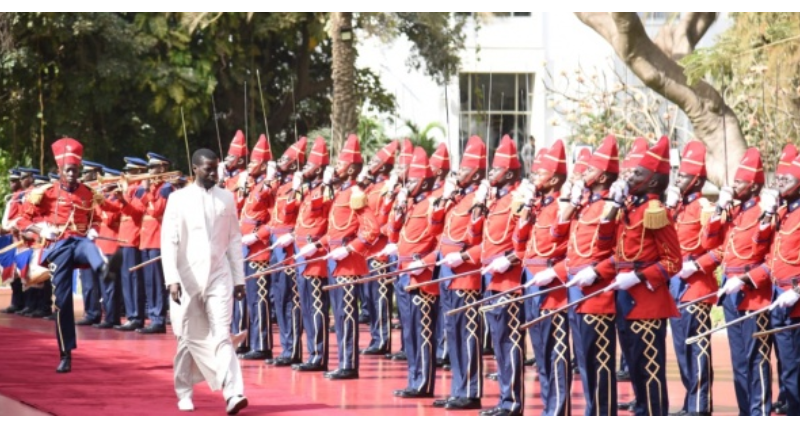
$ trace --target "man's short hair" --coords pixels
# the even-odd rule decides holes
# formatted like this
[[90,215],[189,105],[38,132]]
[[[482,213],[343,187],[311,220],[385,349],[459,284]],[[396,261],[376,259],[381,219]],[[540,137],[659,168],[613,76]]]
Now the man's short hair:
[[220,158],[212,150],[205,148],[201,148],[203,149],[196,150],[192,156],[192,164],[198,166],[202,164],[203,159],[214,160]]

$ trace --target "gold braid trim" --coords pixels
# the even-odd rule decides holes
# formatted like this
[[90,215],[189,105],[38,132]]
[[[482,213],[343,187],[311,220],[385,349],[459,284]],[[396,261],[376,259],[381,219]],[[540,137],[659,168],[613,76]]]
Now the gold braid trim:
[[670,223],[666,209],[659,200],[650,200],[644,214],[644,227],[647,229],[660,229],[669,225]]

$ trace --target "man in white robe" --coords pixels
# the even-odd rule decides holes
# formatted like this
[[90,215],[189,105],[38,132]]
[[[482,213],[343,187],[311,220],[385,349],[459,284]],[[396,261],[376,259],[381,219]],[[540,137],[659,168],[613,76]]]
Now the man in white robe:
[[191,161],[196,181],[184,189],[174,192],[169,198],[162,225],[161,242],[162,264],[166,283],[170,291],[170,307],[173,331],[178,339],[178,348],[174,363],[174,378],[179,410],[191,412],[194,408],[192,401],[193,385],[205,379],[213,391],[221,389],[227,402],[226,410],[229,415],[235,414],[248,405],[244,395],[241,369],[230,338],[230,327],[232,316],[232,300],[245,297],[241,238],[233,195],[217,186],[219,158],[209,149],[201,149],[194,153]]

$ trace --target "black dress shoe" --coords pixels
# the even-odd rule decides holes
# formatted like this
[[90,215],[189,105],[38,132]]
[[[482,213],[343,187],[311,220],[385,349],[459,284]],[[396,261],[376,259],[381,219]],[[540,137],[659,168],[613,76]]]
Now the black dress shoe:
[[442,365],[442,369],[446,371],[450,371],[451,369],[451,365],[449,363]]
[[450,402],[455,400],[457,399],[453,397],[449,397],[445,399],[438,399],[433,402],[432,405],[435,408],[444,408]]
[[239,354],[238,357],[243,360],[263,360],[272,358],[272,353],[269,351],[258,351],[254,350],[243,354]]
[[11,314],[15,313],[20,310],[12,305],[0,311],[1,312],[5,314]]
[[443,408],[450,410],[477,410],[482,408],[480,398],[458,398],[448,402]]
[[323,373],[323,377],[329,379],[333,376],[332,375],[337,373],[341,371],[340,369],[336,369],[336,370],[325,372]]
[[401,325],[398,323],[392,323],[391,325],[391,329],[393,329],[397,330],[401,329]]
[[393,396],[398,397],[399,397],[406,391],[413,390],[413,388],[405,387],[407,388],[401,389],[397,389],[393,391]]
[[147,327],[139,329],[136,330],[137,333],[146,334],[165,334],[166,330],[165,326],[157,325],[152,325]]
[[91,325],[95,328],[102,329],[110,329],[115,327],[115,324],[107,322],[102,322],[97,324]]
[[300,363],[291,366],[293,370],[301,372],[327,372],[327,367],[320,364],[308,363]]
[[370,323],[370,319],[369,316],[365,315],[360,315],[358,319],[359,324],[368,324]]
[[136,321],[130,320],[125,323],[126,324],[115,326],[114,329],[122,331],[135,331],[135,330],[143,328],[143,326],[142,322],[140,322]]
[[483,348],[482,351],[482,355],[485,356],[493,356],[494,354],[494,352],[493,348],[489,347],[491,348]]
[[629,371],[619,370],[616,374],[618,383],[620,381],[629,381],[631,380]]
[[405,352],[401,351],[397,353],[393,355],[392,354],[391,360],[394,361],[406,361],[409,359],[408,358]]
[[682,409],[678,411],[673,413],[669,413],[668,416],[686,416],[689,414],[687,410]]
[[292,359],[288,357],[278,357],[278,358],[274,360],[272,364],[276,366],[277,367],[286,367],[290,366],[294,364],[299,364],[303,362],[299,359]]
[[67,373],[71,372],[71,352],[67,351],[66,353],[62,353],[60,362],[56,370],[57,373]]
[[374,347],[372,348],[367,348],[360,351],[361,356],[362,355],[375,355],[375,356],[379,355],[383,355],[387,353],[388,352],[388,348],[378,348]]
[[50,314],[46,314],[42,319],[50,321],[55,321],[56,319],[56,313],[52,313],[52,311]]
[[41,310],[36,310],[32,312],[29,317],[36,318],[42,318],[46,316],[47,314],[45,311]]
[[628,402],[622,402],[618,403],[618,408],[619,410],[632,411],[634,410],[636,403],[635,399]]
[[30,308],[26,307],[22,309],[15,312],[16,315],[23,315],[32,312],[32,311]]
[[426,393],[418,391],[419,390],[410,389],[408,390],[403,390],[398,392],[396,396],[402,398],[430,398],[434,397],[433,393]]
[[359,378],[359,374],[357,370],[349,369],[341,369],[334,372],[329,373],[330,376],[325,376],[331,380],[350,380]]
[[436,360],[436,364],[435,364],[437,368],[442,368],[446,365],[450,365],[450,361],[448,359],[444,359],[438,358]]
[[499,407],[494,407],[494,408],[482,410],[479,413],[480,416],[495,416],[502,409]]
[[241,355],[246,353],[251,349],[247,346],[245,346],[243,345],[236,348],[235,352],[237,355]]
[[101,323],[99,321],[91,320],[86,318],[82,318],[75,323],[76,326],[91,326],[97,323]]
[[522,412],[520,411],[514,411],[500,408],[493,416],[522,416]]
[[494,381],[498,381],[499,378],[498,373],[494,372],[496,373],[488,373],[486,376],[487,379]]
[[531,358],[524,361],[523,364],[525,366],[534,366],[536,365],[536,361],[535,358]]

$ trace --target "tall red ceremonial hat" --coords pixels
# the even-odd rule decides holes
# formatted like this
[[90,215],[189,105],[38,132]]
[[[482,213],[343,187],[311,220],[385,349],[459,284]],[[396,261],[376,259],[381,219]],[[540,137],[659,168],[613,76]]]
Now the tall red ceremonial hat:
[[615,173],[619,173],[619,160],[617,140],[614,135],[607,135],[604,139],[601,145],[592,155],[587,164],[588,165],[606,172]]
[[408,175],[409,178],[416,178],[423,179],[432,177],[433,173],[428,163],[427,155],[424,149],[418,146],[414,148],[413,156]]
[[413,156],[414,147],[412,143],[409,139],[404,139],[402,143],[401,149],[399,157],[398,164],[401,165],[410,166]]
[[542,159],[547,152],[549,150],[546,148],[542,148],[537,151],[531,166],[531,172],[535,173],[536,172],[542,167]]
[[656,144],[646,152],[637,165],[656,173],[669,175],[670,171],[669,150],[669,145],[670,143],[668,137],[662,136]]
[[752,147],[747,149],[745,154],[738,168],[734,178],[736,180],[748,181],[761,184],[765,182],[765,177],[761,158],[759,150],[756,148]]
[[228,155],[239,157],[247,157],[248,153],[248,149],[244,134],[241,130],[237,130],[232,140],[228,151]]
[[486,169],[486,146],[479,136],[474,135],[469,138],[463,154],[463,157],[461,161],[460,166],[467,168],[478,169]]
[[251,156],[251,160],[260,162],[273,160],[270,144],[265,134],[261,134],[255,146]]
[[577,160],[573,167],[573,173],[577,174],[581,174],[586,171],[589,162],[592,156],[591,150],[589,148],[585,148],[580,151]]
[[683,173],[691,175],[702,176],[706,176],[706,166],[705,162],[706,152],[706,147],[702,142],[695,140],[691,140],[685,146],[682,155],[679,169],[679,173]]
[[451,167],[450,164],[449,152],[446,143],[443,142],[438,145],[434,153],[431,157],[430,162],[430,166],[434,168],[441,169],[450,170]]
[[501,140],[500,144],[496,150],[495,153],[492,165],[494,168],[517,169],[521,167],[517,152],[517,148],[513,139],[506,134]]
[[306,150],[307,144],[307,137],[302,137],[288,149],[284,152],[284,156],[293,161],[298,161],[299,164],[302,165],[305,159]]
[[395,153],[400,143],[396,140],[394,140],[388,144],[384,146],[381,150],[379,150],[376,156],[380,160],[382,164],[389,164],[393,165],[395,162]]
[[621,164],[621,169],[626,170],[636,167],[640,159],[642,158],[649,147],[649,143],[645,138],[641,137],[637,137],[634,141],[630,149]]
[[[792,161],[789,165],[784,167],[782,170],[785,174],[789,174],[800,180],[800,155],[795,155]],[[786,146],[783,151],[786,152]],[[797,152],[796,150],[795,148],[795,152]]]
[[563,141],[559,139],[550,146],[541,158],[540,169],[544,169],[553,174],[560,174],[567,175],[566,155]]
[[796,147],[792,144],[787,144],[782,151],[776,170],[776,175],[785,174],[789,173],[793,174],[793,169],[789,169],[793,166],[793,162],[798,155],[798,151]]
[[363,163],[363,159],[361,154],[360,143],[358,137],[354,134],[350,134],[347,139],[342,149],[339,154],[339,161],[352,164],[355,163]]
[[315,140],[310,154],[307,162],[314,164],[318,166],[322,166],[330,164],[330,159],[327,148],[326,143],[324,137],[318,136]]
[[83,148],[82,144],[76,140],[69,138],[62,138],[52,144],[51,148],[57,165],[60,168],[66,165],[81,165],[82,162]]

